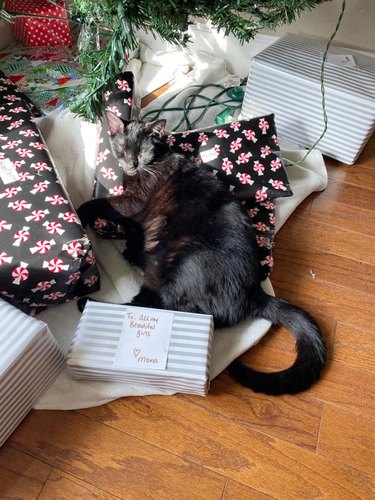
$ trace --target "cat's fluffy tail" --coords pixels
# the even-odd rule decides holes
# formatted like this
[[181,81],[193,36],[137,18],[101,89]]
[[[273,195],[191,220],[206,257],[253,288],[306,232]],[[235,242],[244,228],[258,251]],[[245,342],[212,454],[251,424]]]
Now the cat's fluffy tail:
[[295,336],[297,356],[293,366],[279,372],[267,373],[258,372],[246,366],[240,360],[235,360],[228,368],[229,374],[240,383],[256,392],[262,392],[270,395],[293,394],[306,390],[319,379],[321,373],[326,363],[327,356],[326,345],[319,328],[314,319],[305,311],[283,299],[268,296],[260,313],[261,317],[271,321],[274,325],[286,327]]

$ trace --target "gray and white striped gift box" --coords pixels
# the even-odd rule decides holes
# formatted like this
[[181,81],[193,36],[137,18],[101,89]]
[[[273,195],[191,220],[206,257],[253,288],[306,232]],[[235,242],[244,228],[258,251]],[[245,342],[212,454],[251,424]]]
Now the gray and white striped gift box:
[[5,301],[0,299],[0,446],[1,446],[55,379],[64,367],[65,363],[63,354],[51,333],[47,325],[43,322],[27,315]]
[[[86,305],[74,336],[66,362],[76,378],[113,381],[160,388],[180,392],[202,395],[206,395],[208,391],[212,352],[213,334],[213,318],[209,315],[171,311],[173,315],[172,331],[169,346],[166,369],[131,369],[118,363],[118,354],[122,335],[126,335],[125,321],[128,308],[124,305],[119,305],[88,301]],[[131,309],[138,309],[146,314],[157,314],[158,309],[147,308],[138,308],[131,305]]]
[[[277,129],[281,137],[288,139],[302,146],[309,147],[317,140],[324,128],[321,89],[321,65],[326,43],[293,34],[287,34],[255,56],[252,61],[240,118],[248,118],[274,112]],[[328,131],[317,147],[324,154],[350,165],[355,162],[375,128],[375,58],[341,47],[331,47],[325,67],[325,75],[326,109],[328,117]],[[354,60],[355,68],[347,65],[347,60]],[[336,62],[338,58],[342,64]]]

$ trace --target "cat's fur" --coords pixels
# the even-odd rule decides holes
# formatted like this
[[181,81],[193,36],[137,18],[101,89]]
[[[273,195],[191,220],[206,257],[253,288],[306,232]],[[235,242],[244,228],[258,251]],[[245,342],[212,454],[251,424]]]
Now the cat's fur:
[[296,338],[297,358],[290,368],[274,373],[259,373],[236,360],[229,367],[230,374],[242,384],[256,391],[271,394],[296,393],[308,388],[318,379],[326,361],[326,346],[318,326],[308,313],[284,300],[267,295],[261,288],[261,273],[257,245],[250,221],[235,198],[228,191],[227,187],[202,168],[198,167],[181,155],[171,152],[163,139],[165,121],[161,120],[149,124],[142,122],[123,122],[113,114],[108,114],[112,148],[126,175],[126,187],[124,195],[89,201],[80,207],[78,214],[84,224],[91,223],[98,217],[108,217],[125,226],[128,218],[142,227],[143,235],[138,241],[144,247],[137,252],[143,257],[140,261],[144,274],[144,284],[131,303],[135,305],[209,314],[213,315],[216,327],[231,326],[250,318],[264,318],[276,325],[282,325],[289,329]]

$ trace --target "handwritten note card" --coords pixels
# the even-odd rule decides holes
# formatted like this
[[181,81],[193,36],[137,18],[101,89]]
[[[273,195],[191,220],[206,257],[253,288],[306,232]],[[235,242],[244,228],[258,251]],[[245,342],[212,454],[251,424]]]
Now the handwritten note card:
[[173,322],[174,313],[169,311],[132,307],[127,307],[123,329],[119,348],[116,357],[116,364],[128,368],[145,370],[149,369],[153,370],[157,369],[161,370],[166,369],[166,365]]
[[0,159],[0,177],[4,184],[7,184],[15,182],[19,180],[20,178],[17,172],[16,167],[14,167],[12,162],[7,158],[3,158],[5,159]]

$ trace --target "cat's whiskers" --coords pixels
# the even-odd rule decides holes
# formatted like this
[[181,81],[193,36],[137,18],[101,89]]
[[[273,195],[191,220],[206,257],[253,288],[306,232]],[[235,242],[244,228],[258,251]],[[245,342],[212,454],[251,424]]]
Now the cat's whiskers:
[[155,180],[158,180],[158,172],[148,166],[142,166],[142,170],[151,176],[154,177]]

